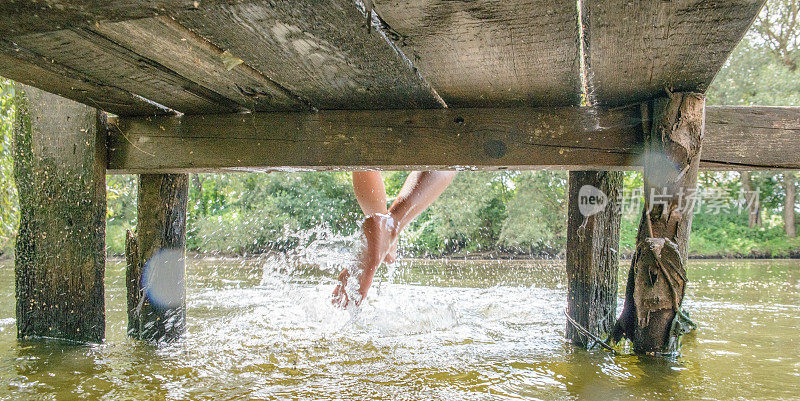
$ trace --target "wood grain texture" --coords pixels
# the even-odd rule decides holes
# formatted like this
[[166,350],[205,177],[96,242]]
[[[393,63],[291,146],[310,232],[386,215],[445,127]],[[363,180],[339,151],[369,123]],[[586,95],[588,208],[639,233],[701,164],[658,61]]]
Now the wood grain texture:
[[373,29],[367,30],[366,18],[352,0],[273,0],[204,7],[175,14],[176,20],[233,55],[317,108],[330,109],[436,108],[441,106],[434,93],[387,41],[384,37]]
[[[403,170],[433,168],[518,169],[546,168],[627,170],[641,168],[642,118],[638,105],[600,112],[584,108],[525,108],[353,111],[324,111],[317,113],[266,113],[146,118],[121,118],[109,134],[109,170],[114,173],[136,172],[216,171],[222,169],[264,169],[286,167],[319,170],[344,169],[368,169]],[[716,170],[761,169],[800,169],[800,147],[796,146],[800,121],[800,107],[708,107],[701,167]]]
[[354,111],[321,111],[317,113],[254,113],[247,115],[228,115],[184,116],[177,118],[121,118],[110,134],[110,169],[121,172],[199,171],[243,167],[294,167],[326,170],[333,168],[359,169],[378,168],[386,169],[531,168],[550,166],[629,166],[636,155],[637,137],[640,124],[638,106],[594,115],[591,110],[575,108],[537,109],[529,108]]
[[171,110],[150,103],[130,92],[117,86],[113,83],[101,83],[81,72],[54,62],[28,50],[22,48],[8,41],[0,40],[0,74],[15,81],[33,86],[78,102],[119,115],[147,115],[170,114]]
[[[569,175],[567,243],[566,248],[567,296],[567,313],[572,319],[599,338],[605,338],[610,332],[613,326],[617,303],[619,256],[619,241],[621,214],[617,197],[621,194],[623,185],[623,173],[606,171],[571,171]],[[585,217],[581,212],[581,203],[588,200],[580,198],[581,188],[586,185],[590,185],[598,189],[607,196],[607,203],[601,212]],[[568,322],[564,336],[577,346],[588,347],[593,341]]]
[[157,17],[124,22],[104,23],[96,25],[91,29],[118,44],[173,71],[177,74],[202,86],[211,89],[245,109],[253,111],[297,110],[308,109],[289,92],[245,64],[225,65],[227,54],[201,37],[190,31],[168,17]]
[[582,4],[590,92],[597,106],[613,106],[665,95],[665,89],[704,92],[759,12],[765,0],[685,0],[663,1],[639,0],[585,0]]
[[505,1],[499,0],[455,1],[439,0],[374,0],[375,10],[390,28],[391,36],[398,45],[450,107],[492,107],[518,105],[532,106],[577,104],[580,90],[577,9],[575,1],[563,0],[552,1],[536,0]]
[[[74,27],[88,27],[103,21],[121,21],[163,15],[172,11],[204,7],[219,3],[229,3],[229,0],[105,0],[11,0],[0,2],[0,38],[35,32],[54,31]],[[234,0],[240,2],[246,0]]]
[[137,220],[136,236],[128,232],[126,239],[126,283],[128,298],[128,335],[134,338],[154,342],[168,342],[179,338],[186,329],[185,273],[185,251],[188,196],[188,176],[184,174],[146,174],[139,176],[138,187]]
[[723,169],[755,169],[800,169],[800,107],[734,106],[706,107],[706,129],[701,157],[701,165]]
[[178,74],[159,63],[137,54],[90,30],[78,29],[33,34],[16,37],[12,40],[21,47],[44,57],[48,60],[76,71],[97,82],[107,85],[117,86],[150,100],[178,111],[188,113],[223,112],[239,111],[241,107],[233,101]]
[[20,222],[15,251],[16,301],[17,334],[19,338],[46,337],[85,342],[103,342],[105,330],[104,291],[106,195],[105,179],[106,135],[105,114],[85,105],[24,85],[17,85],[15,96],[16,111],[14,127],[14,173],[19,195]]
[[694,213],[694,203],[687,199],[688,194],[695,193],[704,131],[705,96],[697,93],[674,93],[668,98],[654,99],[649,110],[652,114],[651,127],[645,137],[646,151],[652,156],[647,158],[643,174],[645,201],[636,240],[636,250],[632,259],[627,281],[624,306],[611,335],[615,343],[623,337],[631,339],[635,353],[676,353],[680,345],[680,335],[672,331],[673,320],[681,308],[687,281],[688,245]]

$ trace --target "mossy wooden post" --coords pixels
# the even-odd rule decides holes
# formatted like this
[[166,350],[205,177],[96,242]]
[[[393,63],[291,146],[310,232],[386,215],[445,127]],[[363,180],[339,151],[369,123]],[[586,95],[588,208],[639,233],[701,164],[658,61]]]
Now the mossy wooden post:
[[635,351],[641,353],[669,353],[677,351],[681,334],[693,325],[681,311],[686,282],[687,248],[691,227],[702,141],[704,132],[705,108],[705,95],[694,93],[672,93],[669,97],[654,99],[645,110],[644,121],[651,120],[650,129],[645,134],[644,186],[645,204],[637,234],[636,249],[628,276],[624,308],[614,328],[613,338],[616,342],[624,336],[631,340]]
[[106,191],[105,185],[106,159],[106,115],[93,108],[25,85],[16,85],[15,100],[17,110],[14,125],[14,170],[20,205],[20,224],[17,238],[15,264],[17,333],[19,338],[46,337],[88,342],[102,342],[105,334],[104,291]]
[[126,243],[128,310],[128,334],[132,337],[148,341],[170,341],[179,337],[185,331],[185,238],[188,191],[188,174],[145,174],[139,176],[138,210],[136,234],[128,232]]
[[[620,214],[620,209],[617,202],[622,185],[622,173],[606,171],[571,171],[569,175],[569,195],[566,264],[568,287],[567,314],[573,320],[598,338],[603,338],[610,332],[613,326],[617,302],[617,284]],[[566,336],[573,344],[584,347],[592,343],[591,339],[568,321],[566,328]]]

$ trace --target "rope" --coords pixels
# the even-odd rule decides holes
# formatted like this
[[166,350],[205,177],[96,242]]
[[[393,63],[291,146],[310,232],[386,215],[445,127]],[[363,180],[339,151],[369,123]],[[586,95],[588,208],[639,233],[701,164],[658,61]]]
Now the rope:
[[569,323],[577,330],[582,334],[591,339],[596,344],[600,344],[604,348],[610,351],[611,353],[616,355],[616,351],[609,345],[604,342],[598,337],[571,318],[565,308],[564,313]]

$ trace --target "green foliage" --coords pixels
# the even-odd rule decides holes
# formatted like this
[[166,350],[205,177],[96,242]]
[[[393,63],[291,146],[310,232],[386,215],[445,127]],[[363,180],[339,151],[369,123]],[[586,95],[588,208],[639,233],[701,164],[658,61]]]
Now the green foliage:
[[797,238],[787,238],[784,233],[781,219],[776,216],[765,222],[763,227],[752,229],[748,228],[746,213],[735,213],[713,214],[703,213],[695,215],[692,228],[693,228],[689,246],[693,253],[709,256],[740,256],[781,257],[796,256],[800,242]]
[[123,255],[125,250],[126,231],[135,227],[137,211],[137,191],[136,177],[132,175],[111,175],[106,178],[107,190],[107,207],[106,211],[107,219],[106,243],[107,247],[107,252],[112,255]]
[[500,225],[505,217],[505,200],[507,196],[509,182],[507,179],[508,173],[484,172],[470,172],[458,174],[451,185],[431,208],[422,215],[407,229],[408,233],[404,243],[412,252],[420,254],[434,254],[454,252],[459,250],[478,251],[492,249],[499,235]]
[[707,94],[707,102],[711,105],[773,105],[777,106],[800,105],[800,69],[791,70],[780,62],[769,50],[754,43],[754,39],[748,36],[737,46],[725,66],[717,76]]
[[769,0],[751,29],[735,49],[720,72],[715,78],[707,94],[708,104],[734,105],[768,105],[779,106],[800,105],[800,70],[797,66],[800,59],[800,25],[797,0]]
[[13,246],[13,240],[17,229],[19,208],[13,172],[13,146],[12,142],[14,113],[14,87],[12,82],[0,77],[0,254],[9,252]]
[[338,173],[292,173],[212,175],[193,176],[190,194],[190,215],[187,234],[187,245],[189,249],[200,251],[217,251],[227,253],[262,252],[268,250],[285,250],[294,245],[295,238],[284,234],[324,226],[336,233],[348,233],[356,230],[361,217],[357,203],[352,193],[350,174]]
[[566,193],[567,183],[567,173],[562,171],[538,171],[534,172],[522,172],[514,178],[517,186],[516,195],[508,204],[508,219],[504,220],[500,241],[501,246],[526,253],[537,253],[556,254],[561,253],[566,243],[567,199]]

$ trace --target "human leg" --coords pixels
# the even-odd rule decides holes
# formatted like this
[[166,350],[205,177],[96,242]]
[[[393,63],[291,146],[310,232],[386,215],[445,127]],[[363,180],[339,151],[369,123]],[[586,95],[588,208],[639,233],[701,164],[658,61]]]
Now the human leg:
[[[411,173],[407,178],[397,198],[389,209],[388,214],[376,214],[367,217],[362,225],[362,230],[365,239],[364,246],[358,261],[358,268],[355,274],[358,282],[356,305],[366,296],[376,270],[382,261],[386,259],[396,241],[401,230],[435,201],[452,181],[455,172],[433,171],[415,172]],[[339,276],[340,283],[334,291],[334,302],[345,307],[349,301],[348,296],[344,289],[350,276],[350,272],[345,269]],[[370,192],[364,189],[365,194]]]

